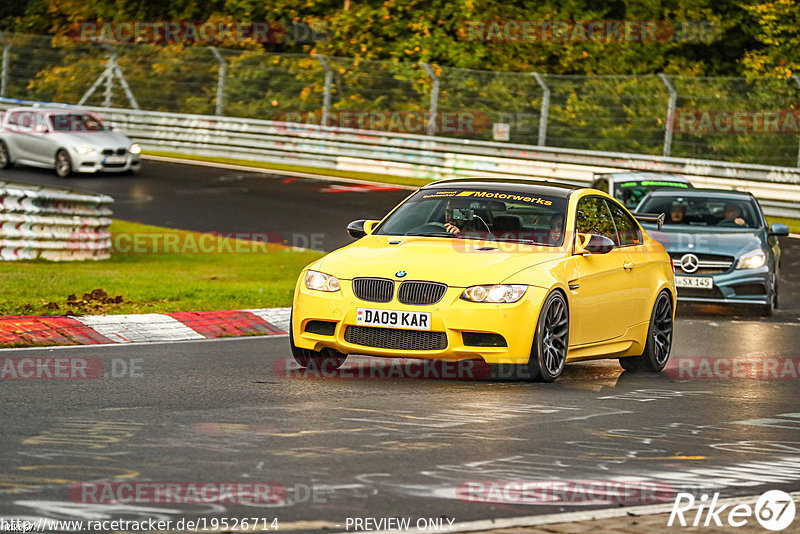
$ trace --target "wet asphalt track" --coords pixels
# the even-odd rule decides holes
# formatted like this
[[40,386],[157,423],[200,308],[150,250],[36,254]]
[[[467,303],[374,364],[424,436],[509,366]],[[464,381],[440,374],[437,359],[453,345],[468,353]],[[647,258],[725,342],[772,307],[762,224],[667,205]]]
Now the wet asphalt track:
[[113,208],[114,218],[166,227],[206,232],[251,235],[256,239],[273,238],[280,235],[288,245],[321,250],[332,250],[352,241],[345,229],[347,224],[356,219],[380,218],[410,193],[408,189],[369,191],[370,187],[338,182],[331,182],[266,173],[249,172],[202,166],[144,160],[141,172],[134,175],[127,174],[77,175],[67,179],[59,179],[52,171],[22,167],[0,171],[0,180],[16,181],[49,186],[74,188],[107,194],[116,199]]
[[[287,338],[276,337],[165,344],[3,351],[2,356],[74,356],[102,365],[106,373],[124,375],[90,380],[2,380],[0,390],[3,429],[0,453],[0,517],[103,518],[258,517],[279,519],[282,530],[344,530],[346,517],[450,518],[458,522],[586,509],[587,503],[521,504],[459,500],[456,488],[470,481],[620,480],[659,484],[658,499],[670,502],[678,489],[719,491],[722,497],[758,494],[768,489],[800,490],[800,421],[798,377],[800,357],[800,240],[783,240],[782,307],[771,320],[712,306],[679,308],[670,372],[654,376],[630,375],[612,361],[572,364],[556,384],[535,384],[510,380],[286,378]],[[270,507],[241,504],[193,505],[156,504],[94,505],[72,501],[69,490],[73,483],[105,479],[172,482],[273,482],[287,488],[286,498]],[[224,193],[214,205],[225,205],[235,232],[264,228],[259,214],[235,208],[234,197],[262,210],[278,228],[284,215],[313,232],[322,227],[308,206],[301,215],[276,210],[292,185],[277,178],[242,177],[249,194]],[[174,195],[173,199],[117,205],[118,216],[150,223],[225,232],[198,204],[203,195]],[[133,196],[215,182],[213,168],[179,172],[186,167],[159,164],[151,169],[176,172],[172,178],[116,177],[111,180],[77,179],[75,187]],[[336,213],[336,228],[352,218],[349,211],[369,207],[377,217],[404,191],[332,194],[341,204],[324,208]],[[744,366],[780,379],[721,379],[735,358],[745,358]],[[388,374],[387,362],[355,360],[345,364],[350,374]],[[50,181],[48,172],[16,171],[22,180],[31,172],[39,183]],[[680,362],[697,364],[681,375]]]

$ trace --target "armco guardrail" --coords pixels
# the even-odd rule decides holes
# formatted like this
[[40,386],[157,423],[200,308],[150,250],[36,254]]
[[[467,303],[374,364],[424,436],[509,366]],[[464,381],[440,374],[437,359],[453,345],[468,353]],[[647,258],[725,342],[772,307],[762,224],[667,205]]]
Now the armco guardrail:
[[[104,108],[85,108],[101,113],[109,124],[136,140],[146,150],[216,157],[226,157],[267,162],[431,179],[471,176],[545,179],[584,183],[590,182],[596,173],[627,171],[675,172],[686,176],[696,186],[750,191],[759,198],[768,214],[800,217],[800,168],[778,167],[750,164],[544,147],[329,127],[241,118]],[[32,102],[0,100],[0,109]]]
[[67,260],[106,259],[110,257],[111,235],[108,229],[111,223],[109,206],[114,201],[110,196],[48,187],[41,187],[22,183],[0,182],[0,259],[4,261],[28,259]]

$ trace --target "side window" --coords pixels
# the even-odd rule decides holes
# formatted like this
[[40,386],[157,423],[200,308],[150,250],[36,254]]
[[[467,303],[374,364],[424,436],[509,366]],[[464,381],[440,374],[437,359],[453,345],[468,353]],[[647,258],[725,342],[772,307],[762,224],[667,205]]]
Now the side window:
[[604,236],[610,239],[617,245],[619,245],[619,241],[613,219],[603,198],[594,196],[587,196],[579,200],[577,208],[576,227],[577,232],[582,233],[594,234]]
[[35,126],[36,122],[36,114],[32,112],[24,111],[26,112],[20,112],[16,117],[16,124],[24,129],[29,132],[33,130]]
[[620,206],[613,202],[608,201],[607,203],[612,213],[613,219],[617,229],[620,239],[621,246],[638,245],[642,243],[641,233],[637,224],[630,215],[623,210]]
[[23,113],[24,112],[17,111],[9,114],[8,124],[11,125],[19,125],[20,123],[20,119]]

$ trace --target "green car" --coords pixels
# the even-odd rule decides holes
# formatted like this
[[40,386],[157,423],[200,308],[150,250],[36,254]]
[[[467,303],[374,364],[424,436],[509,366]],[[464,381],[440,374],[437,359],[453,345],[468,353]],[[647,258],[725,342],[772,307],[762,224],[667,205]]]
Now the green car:
[[690,189],[684,190],[664,189],[650,192],[638,205],[636,212],[664,215],[665,220],[661,231],[653,224],[643,223],[651,237],[662,243],[672,258],[679,301],[752,305],[759,307],[763,315],[770,316],[778,305],[778,276],[781,257],[778,236],[788,236],[789,228],[782,224],[773,224],[768,227],[761,207],[753,195],[745,192],[704,189]]

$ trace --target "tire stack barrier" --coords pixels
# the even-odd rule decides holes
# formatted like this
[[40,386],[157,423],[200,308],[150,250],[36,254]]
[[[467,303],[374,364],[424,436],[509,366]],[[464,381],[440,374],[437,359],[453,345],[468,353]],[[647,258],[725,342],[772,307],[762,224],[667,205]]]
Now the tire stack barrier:
[[0,260],[5,261],[41,259],[55,261],[101,260],[110,258],[111,236],[109,232],[112,198],[107,195],[19,183],[0,181]]

